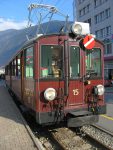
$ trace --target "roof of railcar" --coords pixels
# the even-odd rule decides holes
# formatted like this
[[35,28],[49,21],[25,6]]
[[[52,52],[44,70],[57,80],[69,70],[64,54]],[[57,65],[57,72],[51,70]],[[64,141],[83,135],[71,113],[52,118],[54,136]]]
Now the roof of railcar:
[[[18,54],[20,50],[31,43],[32,43],[37,40],[40,36],[37,37],[36,33],[37,29],[37,26],[33,26],[25,29],[18,30],[10,29],[12,30],[1,31],[0,34],[0,66],[4,66],[10,62],[10,61],[13,57]],[[47,31],[43,36],[52,35],[58,35],[60,30],[61,30],[61,28],[65,25],[65,21],[52,21],[49,23],[49,27]],[[48,22],[44,23],[42,25],[43,32],[45,30],[46,32],[46,28],[48,24]],[[42,30],[40,30],[38,35],[41,34],[43,34]],[[26,34],[30,39],[29,41],[26,36]],[[73,22],[69,22],[69,25],[73,24],[71,23]],[[100,42],[99,40],[96,41]],[[102,45],[102,42],[101,43]]]
[[[66,33],[61,33],[63,34],[57,33],[54,34],[53,32],[52,34],[48,34],[44,35],[43,34],[39,34],[34,38],[33,38],[26,42],[25,43],[22,48],[22,49],[26,49],[26,47],[28,47],[35,43],[36,41],[42,39],[40,38],[44,38],[52,36],[57,36],[61,35],[62,36],[66,36]],[[82,38],[85,36],[82,37],[78,40],[74,39],[70,37],[70,41],[76,41],[78,44],[79,45],[80,40],[81,42],[81,38]],[[97,39],[94,40],[104,46],[104,43],[101,41]]]

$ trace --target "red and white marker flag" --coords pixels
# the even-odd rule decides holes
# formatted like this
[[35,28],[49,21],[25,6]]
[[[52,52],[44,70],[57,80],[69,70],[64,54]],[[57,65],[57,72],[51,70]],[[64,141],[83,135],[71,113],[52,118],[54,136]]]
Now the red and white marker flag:
[[83,44],[86,49],[92,49],[93,48],[95,44],[95,40],[93,36],[91,35],[87,35],[83,40]]

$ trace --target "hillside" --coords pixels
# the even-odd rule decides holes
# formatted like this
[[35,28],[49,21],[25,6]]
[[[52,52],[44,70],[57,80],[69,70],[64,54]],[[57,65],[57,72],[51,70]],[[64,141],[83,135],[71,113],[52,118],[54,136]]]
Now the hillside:
[[[5,31],[1,31],[0,34],[0,66],[3,66],[7,64],[10,60],[16,53],[16,52],[20,50],[28,39],[27,40],[26,34],[30,39],[34,37],[35,37],[38,30],[37,26],[34,26],[24,29],[19,30],[11,29]],[[39,33],[43,34],[58,33],[60,30],[65,24],[65,22],[63,21],[53,21],[49,23],[49,26],[47,31],[46,32],[46,28],[48,25],[48,21],[47,23],[43,23],[41,28],[39,32],[37,33],[41,34]],[[71,22],[70,23],[71,25]]]

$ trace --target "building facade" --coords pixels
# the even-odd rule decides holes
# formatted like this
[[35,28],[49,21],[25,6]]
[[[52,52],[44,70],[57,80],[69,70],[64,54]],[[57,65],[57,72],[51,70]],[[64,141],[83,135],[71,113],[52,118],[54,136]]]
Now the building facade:
[[90,25],[91,33],[96,35],[96,38],[104,42],[105,48],[104,54],[105,70],[105,77],[110,79],[113,78],[113,8],[112,10],[113,4],[113,0],[73,0],[73,11],[74,21],[88,22]]

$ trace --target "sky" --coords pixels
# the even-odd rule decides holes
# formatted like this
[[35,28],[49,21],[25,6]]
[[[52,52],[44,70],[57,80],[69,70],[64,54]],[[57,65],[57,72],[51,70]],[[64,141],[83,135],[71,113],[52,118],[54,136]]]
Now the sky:
[[[6,30],[9,29],[19,29],[27,27],[28,21],[28,13],[29,15],[28,6],[32,3],[37,4],[39,3],[48,5],[52,5],[56,7],[61,13],[65,15],[69,15],[69,20],[72,21],[73,19],[73,0],[0,0],[0,31]],[[36,11],[38,10],[34,9],[31,15],[32,25],[34,25],[39,21],[39,17],[38,14],[40,14],[41,13],[37,13],[41,10]],[[54,19],[57,20],[64,20],[64,18],[58,15],[54,15]],[[43,11],[44,15],[48,13]],[[45,21],[46,23],[46,20],[42,21],[44,22]]]

